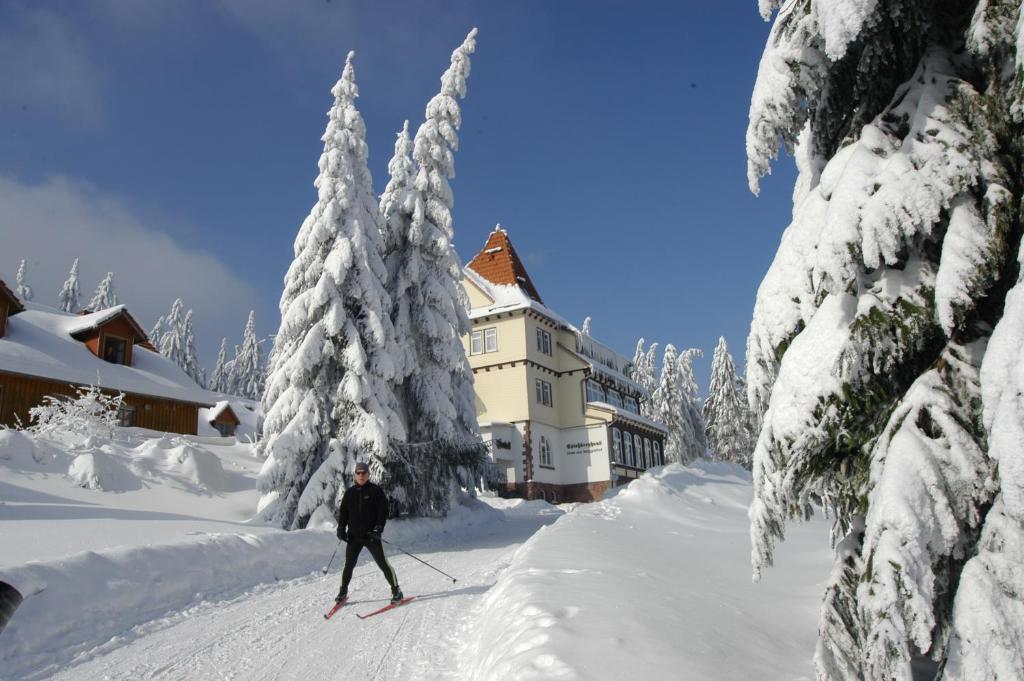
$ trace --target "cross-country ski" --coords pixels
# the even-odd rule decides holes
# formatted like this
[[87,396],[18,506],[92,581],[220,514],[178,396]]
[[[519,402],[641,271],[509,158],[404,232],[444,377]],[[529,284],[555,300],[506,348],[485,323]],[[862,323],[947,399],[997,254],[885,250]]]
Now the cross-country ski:
[[415,597],[407,597],[376,610],[365,614],[357,614],[358,619],[366,619],[383,613],[396,608],[407,604],[415,599]]

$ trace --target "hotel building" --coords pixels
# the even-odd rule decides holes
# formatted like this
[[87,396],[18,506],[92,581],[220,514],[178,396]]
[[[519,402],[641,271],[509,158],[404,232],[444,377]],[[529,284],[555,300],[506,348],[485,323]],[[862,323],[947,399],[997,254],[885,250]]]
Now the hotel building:
[[474,375],[477,413],[483,437],[503,478],[506,492],[530,499],[542,498],[554,502],[599,500],[609,487],[637,478],[647,467],[662,464],[666,427],[639,414],[639,404],[651,397],[625,374],[630,360],[579,330],[545,305],[501,226],[492,231],[483,249],[465,266],[463,284],[471,304],[472,333],[463,339]]

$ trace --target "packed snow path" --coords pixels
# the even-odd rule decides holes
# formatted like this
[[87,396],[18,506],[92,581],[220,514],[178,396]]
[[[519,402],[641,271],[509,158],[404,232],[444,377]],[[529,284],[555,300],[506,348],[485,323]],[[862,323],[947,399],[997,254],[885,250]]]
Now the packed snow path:
[[[402,553],[388,554],[406,595],[418,597],[409,605],[361,622],[355,615],[372,611],[386,604],[389,592],[385,579],[364,550],[350,586],[351,602],[329,621],[322,619],[338,589],[340,566],[336,560],[329,576],[310,576],[254,590],[226,601],[204,604],[134,628],[129,634],[85,654],[79,662],[60,671],[52,678],[68,681],[131,679],[305,679],[421,679],[456,678],[458,668],[454,635],[463,616],[470,616],[481,595],[488,590],[521,544],[539,528],[556,520],[564,511],[550,506],[537,513],[510,514],[503,524],[471,529],[465,535],[441,540],[416,555],[459,579],[456,584]],[[52,669],[28,678],[49,678]]]

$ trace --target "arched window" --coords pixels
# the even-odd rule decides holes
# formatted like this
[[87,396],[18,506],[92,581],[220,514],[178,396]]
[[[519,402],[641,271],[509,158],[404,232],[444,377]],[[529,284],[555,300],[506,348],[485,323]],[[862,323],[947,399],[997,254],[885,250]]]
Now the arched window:
[[642,438],[638,433],[633,435],[635,454],[635,459],[633,465],[639,467],[642,463],[641,458],[642,460],[643,451]]
[[612,428],[613,461],[620,463],[625,463],[622,454],[622,431],[618,428]]
[[652,457],[652,453],[651,440],[645,437],[643,441],[644,445],[644,455],[645,463],[644,467],[648,468],[654,465],[654,461]]
[[653,449],[655,460],[655,465],[663,465],[664,463],[662,458],[661,451],[659,443],[655,440],[653,443]]
[[622,462],[627,465],[634,465],[632,437],[627,431],[623,435],[623,458]]
[[540,436],[540,464],[544,466],[552,466],[552,459],[550,442],[548,440],[545,436]]

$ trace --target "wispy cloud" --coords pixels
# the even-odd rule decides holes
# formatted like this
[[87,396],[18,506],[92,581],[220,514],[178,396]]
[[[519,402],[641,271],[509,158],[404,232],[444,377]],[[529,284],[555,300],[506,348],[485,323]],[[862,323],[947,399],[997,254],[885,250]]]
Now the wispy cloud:
[[104,78],[91,57],[85,44],[68,20],[45,9],[10,4],[4,13],[9,23],[0,30],[0,99],[9,106],[52,114],[68,121],[86,125],[95,125],[102,118]]
[[115,291],[147,330],[159,316],[167,312],[175,298],[182,298],[187,308],[193,308],[201,359],[208,363],[222,336],[239,343],[248,311],[255,307],[261,328],[269,328],[276,323],[276,301],[261,301],[255,289],[210,253],[183,246],[162,231],[159,225],[172,223],[174,218],[145,215],[122,199],[86,183],[63,177],[53,177],[34,185],[14,178],[0,176],[0,230],[3,246],[0,258],[0,276],[12,286],[20,259],[28,260],[27,282],[34,288],[34,302],[55,306],[58,292],[74,259],[80,257],[80,278],[84,305],[107,270],[115,272]]

